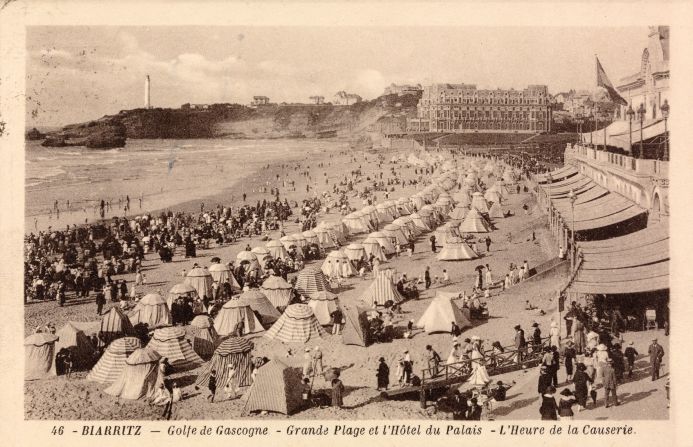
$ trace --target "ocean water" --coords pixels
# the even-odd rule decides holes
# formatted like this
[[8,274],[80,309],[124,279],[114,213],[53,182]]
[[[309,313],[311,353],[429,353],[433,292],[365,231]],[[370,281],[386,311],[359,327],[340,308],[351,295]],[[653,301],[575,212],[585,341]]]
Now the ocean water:
[[[35,219],[44,220],[49,217],[56,223],[53,207],[57,199],[61,213],[60,225],[83,222],[85,218],[93,220],[94,206],[103,199],[115,205],[118,200],[130,195],[132,212],[137,213],[139,206],[138,200],[141,195],[146,209],[166,207],[205,196],[219,193],[269,164],[286,161],[309,160],[312,154],[348,148],[346,143],[322,140],[230,140],[198,139],[194,140],[129,140],[125,148],[105,150],[98,150],[74,147],[62,148],[44,148],[39,142],[27,141],[25,161],[25,222],[33,227],[36,223]],[[70,200],[70,210],[66,208]]]

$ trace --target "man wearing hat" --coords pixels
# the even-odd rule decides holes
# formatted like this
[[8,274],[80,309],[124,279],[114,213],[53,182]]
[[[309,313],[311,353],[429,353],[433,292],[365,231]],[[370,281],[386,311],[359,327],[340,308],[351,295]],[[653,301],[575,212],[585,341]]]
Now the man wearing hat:
[[633,346],[633,341],[630,341],[624,352],[624,356],[627,360],[627,365],[628,377],[631,378],[634,366],[634,362],[636,358],[639,354],[638,353]]
[[515,345],[517,353],[516,354],[517,364],[522,363],[523,359],[524,350],[526,349],[526,342],[524,332],[520,325],[516,325],[514,328],[516,332],[515,335]]
[[652,343],[648,348],[648,352],[650,359],[651,369],[651,373],[652,381],[659,379],[659,371],[661,364],[662,359],[664,355],[664,351],[662,346],[657,343],[657,338],[653,338]]
[[534,351],[539,351],[542,343],[541,332],[541,328],[540,330],[539,325],[536,321],[531,325],[534,329],[532,337],[533,347]]
[[604,378],[602,379],[605,391],[605,404],[606,408],[610,408],[610,396],[613,395],[614,401],[616,406],[620,405],[617,395],[617,380],[614,368],[613,367],[613,360],[610,358],[608,358],[602,372]]

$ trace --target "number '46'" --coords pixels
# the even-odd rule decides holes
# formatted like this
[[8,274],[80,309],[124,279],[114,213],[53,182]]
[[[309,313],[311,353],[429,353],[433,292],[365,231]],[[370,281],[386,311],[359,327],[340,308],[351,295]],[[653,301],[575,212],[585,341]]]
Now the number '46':
[[64,431],[64,427],[62,426],[53,426],[51,433],[53,435],[63,435]]

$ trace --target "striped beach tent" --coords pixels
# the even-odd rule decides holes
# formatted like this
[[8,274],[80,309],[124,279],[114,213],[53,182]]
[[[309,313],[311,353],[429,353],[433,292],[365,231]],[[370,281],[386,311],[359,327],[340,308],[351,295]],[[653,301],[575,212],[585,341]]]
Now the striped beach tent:
[[368,258],[372,255],[380,261],[386,261],[387,259],[385,252],[379,242],[376,239],[368,237],[361,243]]
[[242,413],[244,415],[258,411],[268,411],[290,415],[300,410],[303,404],[302,394],[303,390],[302,379],[302,369],[297,365],[291,366],[281,360],[274,358],[260,367],[253,383],[247,393],[247,400]]
[[342,340],[344,344],[355,345],[366,347],[371,343],[370,330],[370,323],[368,319],[366,310],[356,306],[345,305],[343,308],[345,323],[342,335]]
[[281,315],[267,297],[259,289],[251,289],[241,294],[238,299],[246,301],[254,312],[258,315],[263,325],[267,326],[275,322]]
[[283,245],[286,250],[289,250],[292,246],[295,247],[300,247],[299,243],[297,242],[295,237],[292,235],[288,235],[280,238],[279,240]]
[[299,272],[296,282],[295,288],[300,294],[309,299],[318,292],[327,291],[332,292],[331,288],[327,279],[321,270],[316,266],[308,266]]
[[107,344],[113,340],[125,336],[134,335],[134,331],[133,326],[128,316],[117,306],[113,307],[102,317],[100,330],[101,334],[100,338]]
[[395,253],[395,248],[393,242],[390,237],[386,236],[383,232],[372,232],[368,237],[368,239],[373,239],[377,241],[381,246],[383,250],[386,255],[390,255]]
[[331,314],[339,308],[339,301],[337,295],[329,292],[321,292],[309,300],[308,304],[311,308],[316,318],[321,325],[327,325],[332,323]]
[[437,256],[437,260],[449,261],[474,259],[479,257],[477,253],[459,237],[450,237],[445,242],[442,249]]
[[237,337],[231,337],[222,341],[215,351],[210,361],[206,363],[197,378],[195,384],[199,387],[207,387],[209,383],[209,379],[212,371],[216,371],[216,381],[218,390],[222,390],[228,381],[230,368],[235,369],[237,382],[239,386],[249,386],[252,382],[251,376],[252,370],[252,354],[253,344],[246,339]]
[[489,226],[486,221],[476,208],[472,208],[468,213],[464,221],[460,224],[459,229],[459,233],[487,233],[491,231]]
[[85,367],[91,367],[95,351],[95,347],[91,341],[83,331],[75,326],[71,322],[67,322],[56,334],[59,338],[55,345],[55,352],[58,353],[61,349],[66,348],[72,352],[74,364],[72,369],[77,369]]
[[312,310],[308,305],[302,304],[293,304],[288,306],[283,314],[271,328],[266,332],[265,336],[271,339],[276,339],[285,343],[305,343],[312,339],[325,336],[325,332],[316,318]]
[[213,278],[210,272],[205,267],[195,267],[188,272],[184,282],[195,288],[199,297],[202,298],[205,296],[212,299],[213,293],[212,288]]
[[319,246],[319,240],[317,235],[315,231],[311,230],[307,230],[300,234],[305,238],[307,245],[314,244],[318,244]]
[[203,359],[208,359],[213,355],[218,338],[218,335],[213,325],[213,322],[209,316],[205,315],[198,315],[191,321],[192,335],[192,349]]
[[55,344],[59,336],[44,332],[39,332],[29,336],[24,340],[25,356],[25,380],[33,380],[47,378],[55,375],[54,361],[55,355]]
[[247,301],[236,298],[230,300],[224,304],[217,315],[214,320],[214,328],[219,336],[227,336],[235,333],[240,322],[243,322],[243,334],[262,332],[264,329],[260,322],[255,315],[250,305]]
[[249,269],[252,270],[256,269],[262,271],[261,263],[256,254],[250,251],[243,250],[237,254],[236,259],[240,264],[249,263],[250,265]]
[[484,198],[489,202],[496,203],[500,203],[502,200],[501,194],[494,188],[496,187],[492,187],[484,194]]
[[141,347],[141,343],[139,339],[134,337],[124,337],[115,340],[109,345],[97,363],[86,377],[87,380],[109,385],[117,379],[124,368],[126,359],[137,349]]
[[397,290],[391,278],[384,274],[378,274],[373,282],[364,293],[362,300],[366,303],[376,305],[383,305],[388,301],[392,301],[396,303],[404,300]]
[[359,243],[351,243],[343,249],[345,254],[352,262],[356,263],[360,260],[367,260],[368,258],[365,249],[363,245]]
[[351,263],[351,261],[342,250],[334,250],[327,255],[327,256],[321,267],[322,272],[333,279],[337,276],[340,276],[345,278],[353,276],[357,274],[356,270]]
[[153,335],[147,346],[168,360],[172,367],[177,371],[181,371],[195,368],[205,362],[200,357],[193,349],[190,343],[185,337],[185,330],[180,327],[165,327],[155,330]]
[[238,290],[242,289],[232,273],[230,268],[227,264],[217,263],[212,263],[208,269],[208,270],[211,275],[214,282],[220,283],[228,282],[234,289]]
[[482,193],[478,192],[474,192],[472,195],[471,209],[472,207],[481,213],[487,214],[489,211],[488,204]]
[[410,215],[411,218],[415,225],[420,231],[425,232],[431,231],[431,228],[429,224],[428,219],[421,216],[418,212]]
[[144,296],[137,304],[131,314],[130,321],[135,325],[139,323],[145,323],[151,329],[158,327],[171,325],[171,315],[166,300],[157,293],[151,293]]
[[168,307],[170,312],[173,303],[179,298],[184,298],[189,297],[193,298],[197,296],[197,292],[195,288],[188,284],[184,283],[180,283],[173,286],[169,291],[166,301]]
[[315,234],[318,241],[319,246],[324,249],[331,248],[335,247],[336,245],[330,230],[323,226],[324,227],[319,227],[314,229],[313,231]]
[[396,224],[392,223],[387,225],[382,229],[382,233],[388,237],[391,240],[398,244],[403,245],[407,244],[409,242],[406,235],[401,227]]
[[272,275],[265,280],[260,288],[262,292],[272,304],[277,309],[287,306],[291,298],[291,294],[292,286],[281,277]]
[[501,219],[505,217],[502,207],[500,203],[501,202],[494,202],[490,208],[489,213],[489,217],[493,218],[494,219]]
[[265,246],[269,251],[271,256],[275,259],[280,259],[285,260],[289,258],[289,255],[283,243],[277,240],[272,240],[267,242]]
[[105,393],[128,400],[134,400],[151,398],[154,394],[156,390],[156,386],[159,373],[158,363],[161,357],[159,354],[152,349],[146,347],[137,349],[126,359],[124,367],[121,373],[114,383],[104,390]]

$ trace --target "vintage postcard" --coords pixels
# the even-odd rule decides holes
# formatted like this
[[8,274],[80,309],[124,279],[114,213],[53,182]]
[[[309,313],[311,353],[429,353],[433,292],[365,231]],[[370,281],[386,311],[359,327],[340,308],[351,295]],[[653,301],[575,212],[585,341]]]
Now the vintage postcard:
[[687,54],[687,4],[604,6],[603,17],[583,21],[598,4],[507,4],[507,15],[484,4],[360,3],[296,3],[4,2],[2,9],[2,73],[3,215],[3,312],[13,323],[3,328],[4,383],[9,392],[2,430],[14,446],[40,439],[52,446],[100,442],[209,443],[228,438],[241,444],[367,440],[387,445],[455,442],[638,445],[660,441],[682,446],[686,386],[686,368],[684,303],[688,292],[675,283],[691,283],[682,266],[688,241],[677,236],[676,216],[686,218],[685,137]]

